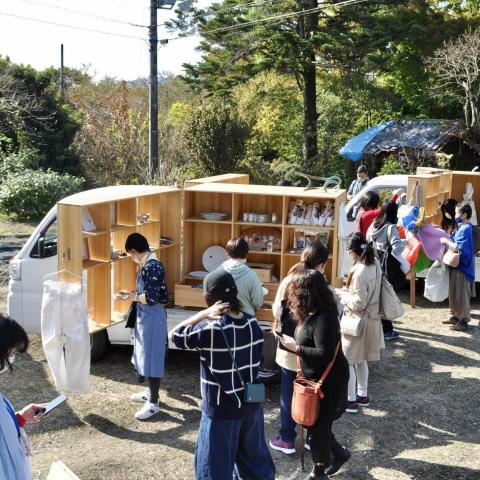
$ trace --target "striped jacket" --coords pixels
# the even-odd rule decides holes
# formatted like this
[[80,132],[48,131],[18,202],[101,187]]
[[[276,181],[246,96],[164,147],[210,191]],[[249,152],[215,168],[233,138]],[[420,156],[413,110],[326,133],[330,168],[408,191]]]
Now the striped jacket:
[[259,405],[257,404],[244,404],[243,399],[243,392],[244,388],[237,374],[221,330],[222,326],[234,355],[242,378],[245,383],[252,383],[256,381],[262,360],[263,338],[263,333],[256,319],[252,316],[245,313],[243,319],[235,319],[227,315],[216,321],[204,321],[192,326],[176,328],[172,334],[172,340],[179,349],[194,349],[200,351],[202,410],[210,417],[226,419],[238,419],[247,415]]

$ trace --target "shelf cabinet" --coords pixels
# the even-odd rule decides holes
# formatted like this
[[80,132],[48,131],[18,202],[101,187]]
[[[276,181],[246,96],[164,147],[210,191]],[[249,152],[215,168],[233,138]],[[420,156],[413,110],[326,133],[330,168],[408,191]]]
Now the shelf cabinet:
[[[187,273],[204,269],[202,262],[203,252],[212,245],[225,246],[229,239],[243,234],[247,230],[256,229],[271,233],[273,228],[281,239],[281,248],[273,252],[249,250],[248,262],[269,264],[273,265],[273,276],[276,281],[268,285],[269,294],[265,298],[265,307],[256,312],[262,320],[273,318],[269,307],[274,298],[279,282],[287,275],[290,268],[300,260],[300,253],[291,253],[295,231],[301,229],[318,231],[329,237],[327,244],[330,250],[331,256],[326,268],[328,278],[334,286],[341,286],[341,280],[338,274],[338,244],[337,227],[341,201],[345,201],[345,190],[327,191],[318,188],[309,190],[295,187],[279,187],[242,184],[203,183],[185,188],[184,195],[183,279],[175,285],[175,305],[187,307],[205,307],[200,280],[189,278]],[[288,215],[291,203],[301,199],[307,206],[316,203],[323,207],[329,204],[334,208],[334,221],[330,227],[315,225],[288,225]],[[206,212],[219,212],[227,214],[227,218],[217,221],[209,221],[202,219],[200,215]],[[264,216],[262,223],[247,221],[245,213]],[[276,214],[276,223],[272,223],[272,214]]]
[[[98,331],[124,320],[124,315],[129,309],[130,301],[114,300],[114,293],[122,289],[135,290],[137,266],[129,257],[113,257],[113,251],[124,251],[125,241],[131,233],[138,232],[146,237],[151,247],[166,269],[166,282],[172,295],[176,284],[181,280],[180,258],[181,190],[171,187],[135,186],[120,186],[91,190],[66,198],[57,204],[59,227],[58,239],[59,245],[58,268],[60,272],[60,280],[75,283],[82,278],[86,280],[86,304],[91,332]],[[87,212],[95,224],[95,230],[87,231],[83,228],[83,217]],[[138,217],[142,214],[149,214],[148,220],[143,222]]]

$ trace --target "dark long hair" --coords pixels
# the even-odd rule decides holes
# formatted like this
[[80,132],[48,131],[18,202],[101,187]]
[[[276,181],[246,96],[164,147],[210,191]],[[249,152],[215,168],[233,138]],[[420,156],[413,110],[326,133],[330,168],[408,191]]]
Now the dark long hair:
[[380,213],[374,223],[374,228],[379,228],[388,223],[395,225],[398,223],[398,206],[396,202],[387,200],[383,202]]
[[23,327],[10,317],[0,313],[0,370],[3,370],[6,364],[11,371],[12,367],[8,360],[8,357],[11,350],[15,348],[17,352],[22,353],[27,350],[29,343],[28,337]]
[[303,250],[301,257],[300,262],[295,265],[289,270],[288,274],[300,273],[307,269],[315,269],[321,264],[325,265],[327,263],[329,255],[329,250],[322,242],[318,241],[314,241]]
[[378,193],[376,191],[370,190],[363,195],[360,201],[360,207],[367,211],[376,209],[380,203],[380,197]]
[[[455,211],[458,201],[452,198],[445,200],[441,205],[442,219],[441,224],[441,228],[447,232],[450,232],[456,228],[455,215]],[[448,219],[447,215],[450,217]]]
[[293,274],[292,279],[289,283],[286,291],[288,305],[293,319],[300,325],[304,323],[311,315],[319,312],[338,316],[337,304],[332,291],[329,287],[323,274],[316,270],[312,269],[306,269],[303,271]]
[[360,256],[361,262],[367,266],[373,265],[375,259],[375,255],[372,245],[368,244],[364,237],[362,233],[354,233],[349,239],[347,246],[347,251],[353,251],[356,255]]

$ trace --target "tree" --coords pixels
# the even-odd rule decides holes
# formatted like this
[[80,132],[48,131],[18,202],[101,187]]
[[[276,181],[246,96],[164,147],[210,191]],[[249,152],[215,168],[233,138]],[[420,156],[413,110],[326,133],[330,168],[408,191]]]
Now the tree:
[[79,127],[78,119],[71,107],[68,103],[64,103],[58,96],[58,71],[52,68],[42,71],[36,71],[33,67],[13,64],[9,59],[0,57],[0,127],[4,141],[0,142],[0,148],[7,154],[17,151],[21,147],[30,148],[39,152],[39,167],[45,169],[49,168],[61,172],[65,171],[73,173],[79,173],[79,160],[78,155],[73,145],[73,140]]
[[435,73],[434,95],[449,99],[462,105],[466,125],[470,128],[480,128],[480,28],[474,31],[470,30],[455,39],[445,43],[443,47],[435,51],[434,55],[429,59],[429,65]]
[[212,101],[200,106],[191,116],[187,124],[185,134],[186,145],[194,165],[198,168],[198,173],[203,172],[207,175],[216,175],[239,170],[241,160],[245,155],[246,142],[249,133],[246,125],[238,118],[234,109],[222,103]]

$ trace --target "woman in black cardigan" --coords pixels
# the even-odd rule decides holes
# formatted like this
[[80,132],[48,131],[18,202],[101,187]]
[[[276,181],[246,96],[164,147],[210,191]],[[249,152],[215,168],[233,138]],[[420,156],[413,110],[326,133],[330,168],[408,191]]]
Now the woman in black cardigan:
[[[287,290],[287,299],[292,318],[298,325],[294,338],[285,335],[280,339],[285,348],[299,354],[302,372],[306,379],[318,381],[334,357],[337,344],[341,340],[336,300],[323,275],[318,271],[304,268],[294,274]],[[337,442],[332,431],[333,421],[341,416],[346,407],[349,372],[349,366],[340,347],[333,367],[323,385],[322,390],[325,396],[321,401],[319,418],[315,424],[308,429],[312,458],[314,465],[312,472],[304,479],[327,480],[329,474],[336,473],[350,457],[350,453]]]

